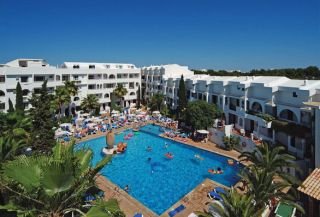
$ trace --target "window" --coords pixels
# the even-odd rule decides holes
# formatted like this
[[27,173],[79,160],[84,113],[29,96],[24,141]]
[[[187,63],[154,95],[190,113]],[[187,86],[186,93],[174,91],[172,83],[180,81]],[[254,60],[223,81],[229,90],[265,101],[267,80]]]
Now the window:
[[62,77],[62,81],[69,81],[69,76],[67,75],[63,75]]
[[74,97],[73,101],[79,101],[81,99],[78,97]]
[[293,92],[293,97],[296,97],[294,98],[298,97],[297,93],[295,92]]
[[0,110],[4,110],[5,108],[5,103],[0,103]]
[[0,83],[4,83],[5,81],[5,76],[0,76]]
[[109,98],[109,94],[107,92],[104,96],[104,98]]
[[56,81],[60,81],[61,77],[60,79],[60,75],[56,75]]
[[27,76],[23,76],[22,78],[21,76],[21,83],[29,82],[28,81],[28,77]]
[[6,96],[5,95],[4,91],[1,91],[0,89],[0,97],[2,96]]
[[35,76],[34,79],[35,83],[36,82],[44,81],[45,79],[45,77],[43,76]]
[[78,65],[73,65],[73,69],[79,69],[81,67]]
[[94,75],[89,75],[88,78],[90,80],[94,79]]
[[115,75],[111,74],[109,77],[109,79],[115,79]]
[[133,92],[130,93],[131,96],[136,94]]
[[74,80],[78,80],[78,75],[75,75],[73,76]]
[[106,68],[109,69],[110,67],[110,65],[106,65]]
[[88,85],[88,89],[96,89],[95,86],[96,85],[90,84],[92,85]]
[[106,74],[104,74],[103,77],[104,79],[108,79],[108,75]]
[[23,102],[24,108],[24,109],[28,109],[29,105],[28,101],[27,103],[26,101],[24,104]]
[[95,69],[95,65],[89,65],[89,69]]
[[130,82],[129,85],[129,89],[134,89],[134,82]]

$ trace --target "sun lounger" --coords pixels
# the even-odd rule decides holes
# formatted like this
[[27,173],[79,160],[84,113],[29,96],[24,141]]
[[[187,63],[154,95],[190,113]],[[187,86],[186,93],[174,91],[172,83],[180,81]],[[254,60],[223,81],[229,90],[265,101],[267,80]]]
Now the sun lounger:
[[141,213],[137,213],[132,217],[143,217],[143,214]]
[[213,199],[221,201],[223,200],[221,196],[221,195],[214,191],[212,191],[208,193],[208,197],[211,199]]
[[168,213],[170,217],[173,217],[174,216],[186,208],[182,203],[181,205],[176,208]]
[[217,187],[213,189],[216,193],[220,193],[221,195],[221,193],[224,194],[226,193],[225,189],[224,189],[221,187]]

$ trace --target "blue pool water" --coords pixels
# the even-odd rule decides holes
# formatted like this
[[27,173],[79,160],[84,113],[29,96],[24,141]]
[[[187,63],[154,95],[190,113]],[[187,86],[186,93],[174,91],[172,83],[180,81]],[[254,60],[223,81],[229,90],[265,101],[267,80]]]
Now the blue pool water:
[[[160,132],[158,126],[147,125],[141,129],[138,135],[134,135],[130,140],[123,140],[124,135],[129,132],[126,131],[116,136],[116,143],[124,141],[128,144],[127,151],[114,157],[109,165],[102,169],[101,174],[106,177],[121,188],[129,185],[130,190],[129,194],[135,198],[151,210],[160,215],[185,195],[198,185],[206,178],[208,178],[227,186],[233,185],[240,179],[237,175],[242,165],[229,166],[225,157],[193,147],[157,136]],[[86,142],[80,143],[78,147],[86,146],[93,150],[94,154],[93,163],[94,164],[103,158],[100,150],[106,145],[105,137],[100,137]],[[209,174],[207,169],[221,167],[224,172],[223,174],[215,175]],[[164,156],[168,151],[174,154],[174,159],[168,159]],[[196,160],[193,156],[198,153],[203,159],[202,161]],[[153,147],[151,152],[145,151],[148,146]],[[165,143],[169,145],[165,149]],[[147,158],[151,158],[150,163]]]

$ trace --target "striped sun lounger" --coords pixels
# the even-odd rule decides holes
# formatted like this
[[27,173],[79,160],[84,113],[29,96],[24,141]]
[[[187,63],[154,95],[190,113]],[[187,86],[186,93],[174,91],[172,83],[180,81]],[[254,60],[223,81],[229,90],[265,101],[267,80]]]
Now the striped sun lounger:
[[181,205],[176,208],[168,213],[170,217],[173,217],[174,216],[186,208],[182,203]]

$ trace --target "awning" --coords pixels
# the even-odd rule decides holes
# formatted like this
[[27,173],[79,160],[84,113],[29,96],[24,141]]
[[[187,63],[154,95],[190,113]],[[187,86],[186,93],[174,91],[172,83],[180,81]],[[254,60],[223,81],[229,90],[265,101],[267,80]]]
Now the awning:
[[209,131],[205,130],[197,130],[197,133],[204,134],[209,134]]

